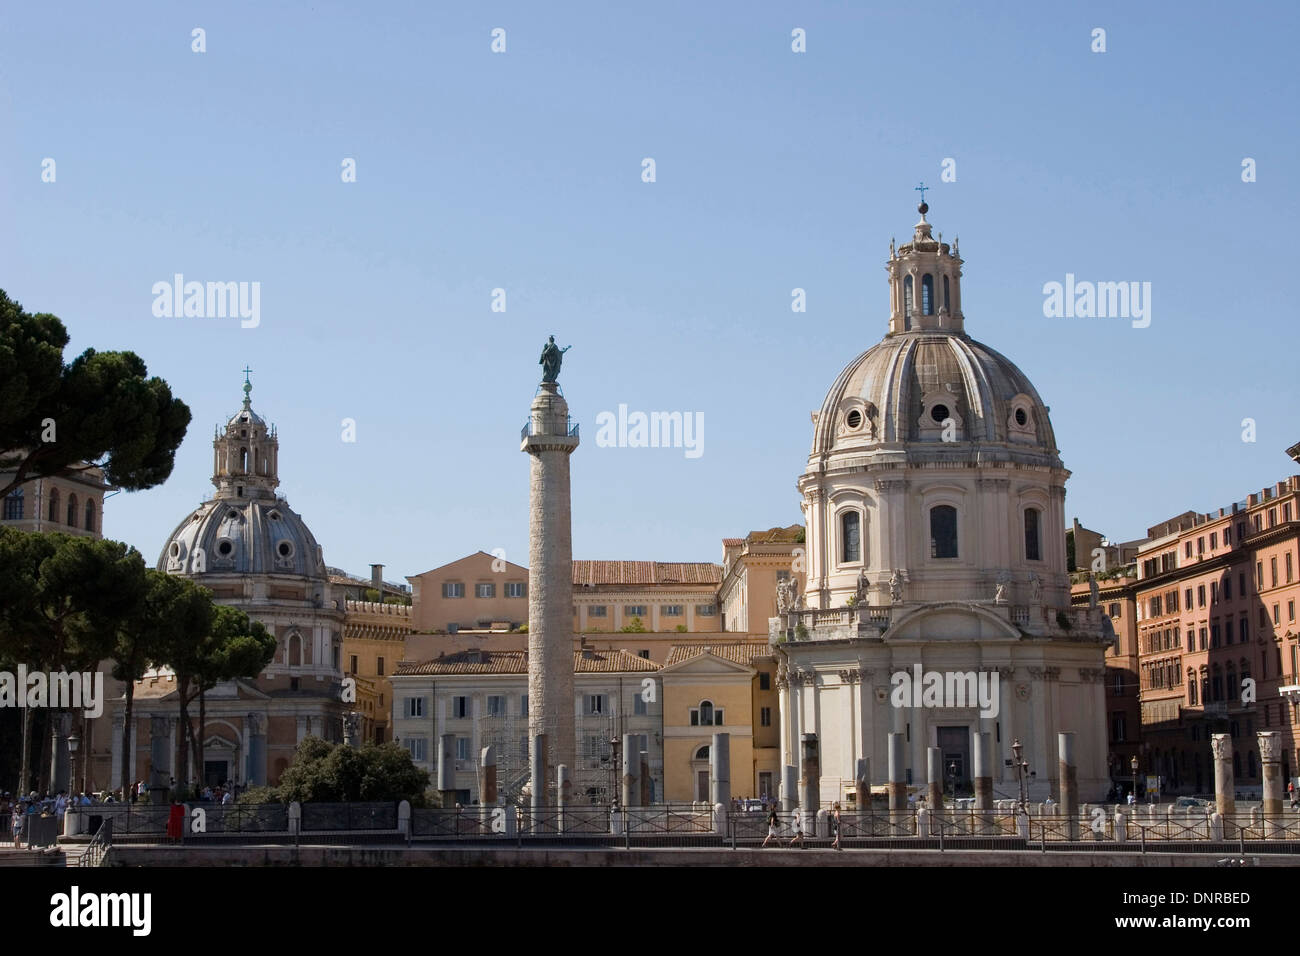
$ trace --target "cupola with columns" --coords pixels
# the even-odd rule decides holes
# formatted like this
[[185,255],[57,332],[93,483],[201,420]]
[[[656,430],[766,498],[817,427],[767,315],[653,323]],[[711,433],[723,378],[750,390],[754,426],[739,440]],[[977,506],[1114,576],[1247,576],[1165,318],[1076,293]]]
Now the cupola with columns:
[[212,481],[217,489],[215,498],[274,498],[278,483],[278,440],[275,427],[268,425],[251,407],[251,370],[246,367],[243,406],[214,437],[214,467]]
[[964,334],[960,287],[962,261],[956,239],[951,247],[933,236],[931,224],[925,218],[930,206],[923,200],[917,207],[921,217],[915,226],[913,240],[897,248],[891,238],[889,260],[886,266],[889,276],[891,295],[890,334],[938,328]]

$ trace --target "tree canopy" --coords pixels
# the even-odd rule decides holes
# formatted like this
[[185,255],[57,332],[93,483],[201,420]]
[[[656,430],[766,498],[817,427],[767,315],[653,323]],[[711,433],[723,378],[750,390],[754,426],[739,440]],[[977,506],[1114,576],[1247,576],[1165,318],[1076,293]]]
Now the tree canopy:
[[150,488],[164,481],[173,470],[174,457],[192,417],[189,409],[160,377],[147,377],[147,365],[134,352],[99,352],[90,348],[66,365],[63,352],[70,338],[62,322],[50,313],[27,313],[0,289],[0,473],[0,497],[33,478],[75,475],[94,465],[101,468],[108,483],[129,491]]
[[359,748],[333,744],[315,736],[307,736],[298,745],[293,762],[282,774],[278,786],[249,791],[240,802],[306,802],[409,801],[414,808],[424,807],[425,791],[429,785],[429,773],[415,766],[408,751],[392,741],[381,745],[368,743]]

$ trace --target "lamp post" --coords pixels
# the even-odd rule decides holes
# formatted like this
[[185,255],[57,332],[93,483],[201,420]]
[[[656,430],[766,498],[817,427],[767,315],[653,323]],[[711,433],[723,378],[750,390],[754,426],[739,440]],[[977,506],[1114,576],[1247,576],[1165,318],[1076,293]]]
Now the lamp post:
[[957,773],[957,766],[954,760],[950,764],[948,769],[952,784],[952,801],[955,808],[956,805]]
[[1136,754],[1131,758],[1130,765],[1132,776],[1132,792],[1135,803],[1139,795],[1137,792],[1138,782],[1139,760]]
[[1019,800],[1018,812],[1028,814],[1025,772],[1028,768],[1028,763],[1022,758],[1022,746],[1018,738],[1013,741],[1012,747],[1014,764],[1017,771]]

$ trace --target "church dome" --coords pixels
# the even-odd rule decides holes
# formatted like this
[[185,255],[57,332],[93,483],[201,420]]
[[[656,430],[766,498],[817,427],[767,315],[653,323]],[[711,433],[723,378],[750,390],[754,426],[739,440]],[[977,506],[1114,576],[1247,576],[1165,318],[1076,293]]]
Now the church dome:
[[286,574],[326,581],[322,550],[301,517],[274,491],[278,485],[278,435],[251,407],[251,383],[245,378],[243,406],[214,437],[213,482],[217,493],[180,523],[169,537],[156,566],[169,572],[189,574],[234,574],[239,575]]
[[203,504],[180,524],[169,537],[156,566],[162,570],[191,574],[286,574],[322,580],[326,579],[323,561],[317,541],[300,516],[289,508],[283,499],[245,499],[215,498]]
[[811,455],[825,454],[837,449],[907,442],[1006,443],[1034,448],[1053,456],[1057,451],[1047,408],[1030,381],[1017,366],[1001,354],[963,334],[943,329],[922,330],[893,333],[854,359],[835,379],[818,412]]

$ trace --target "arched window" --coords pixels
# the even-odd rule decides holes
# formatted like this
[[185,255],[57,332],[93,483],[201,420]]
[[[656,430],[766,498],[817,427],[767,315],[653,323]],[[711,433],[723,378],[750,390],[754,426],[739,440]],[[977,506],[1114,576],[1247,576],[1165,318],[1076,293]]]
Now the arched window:
[[240,448],[240,469],[241,473],[248,474],[248,448]]
[[24,515],[24,489],[20,487],[13,490],[4,500],[3,520],[21,520]]
[[949,277],[945,275],[943,278],[943,294],[942,307],[947,310],[951,311],[951,306],[949,296]]
[[713,706],[711,701],[706,701],[701,702],[699,709],[701,725],[711,726],[713,722]]
[[907,275],[904,279],[903,287],[904,291],[904,309],[905,317],[910,319],[913,311],[913,280],[911,275]]
[[302,639],[299,634],[295,633],[289,636],[287,644],[287,664],[290,666],[301,666],[302,660]]
[[930,509],[931,558],[958,558],[957,512],[953,506],[939,505]]
[[91,499],[87,499],[85,506],[85,529],[92,532],[96,530],[96,515],[95,502]]
[[934,284],[932,275],[927,274],[922,277],[922,311],[924,315],[930,315],[934,314]]
[[856,562],[862,560],[861,553],[861,520],[858,511],[846,511],[841,517],[842,562]]
[[60,497],[58,489],[55,488],[51,490],[48,508],[48,520],[53,523],[58,523],[60,516]]
[[709,760],[709,745],[704,745],[697,750],[694,760]]
[[77,507],[77,495],[69,493],[66,511],[66,524],[71,527],[76,527],[78,514]]
[[1256,763],[1254,750],[1248,752],[1247,756],[1248,766],[1247,778],[1252,778],[1256,776]]
[[1197,684],[1194,672],[1189,670],[1188,679],[1188,695],[1189,705],[1194,707],[1198,705],[1198,697]]
[[1040,511],[1035,508],[1027,508],[1024,515],[1025,553],[1026,560],[1033,561],[1041,561]]

